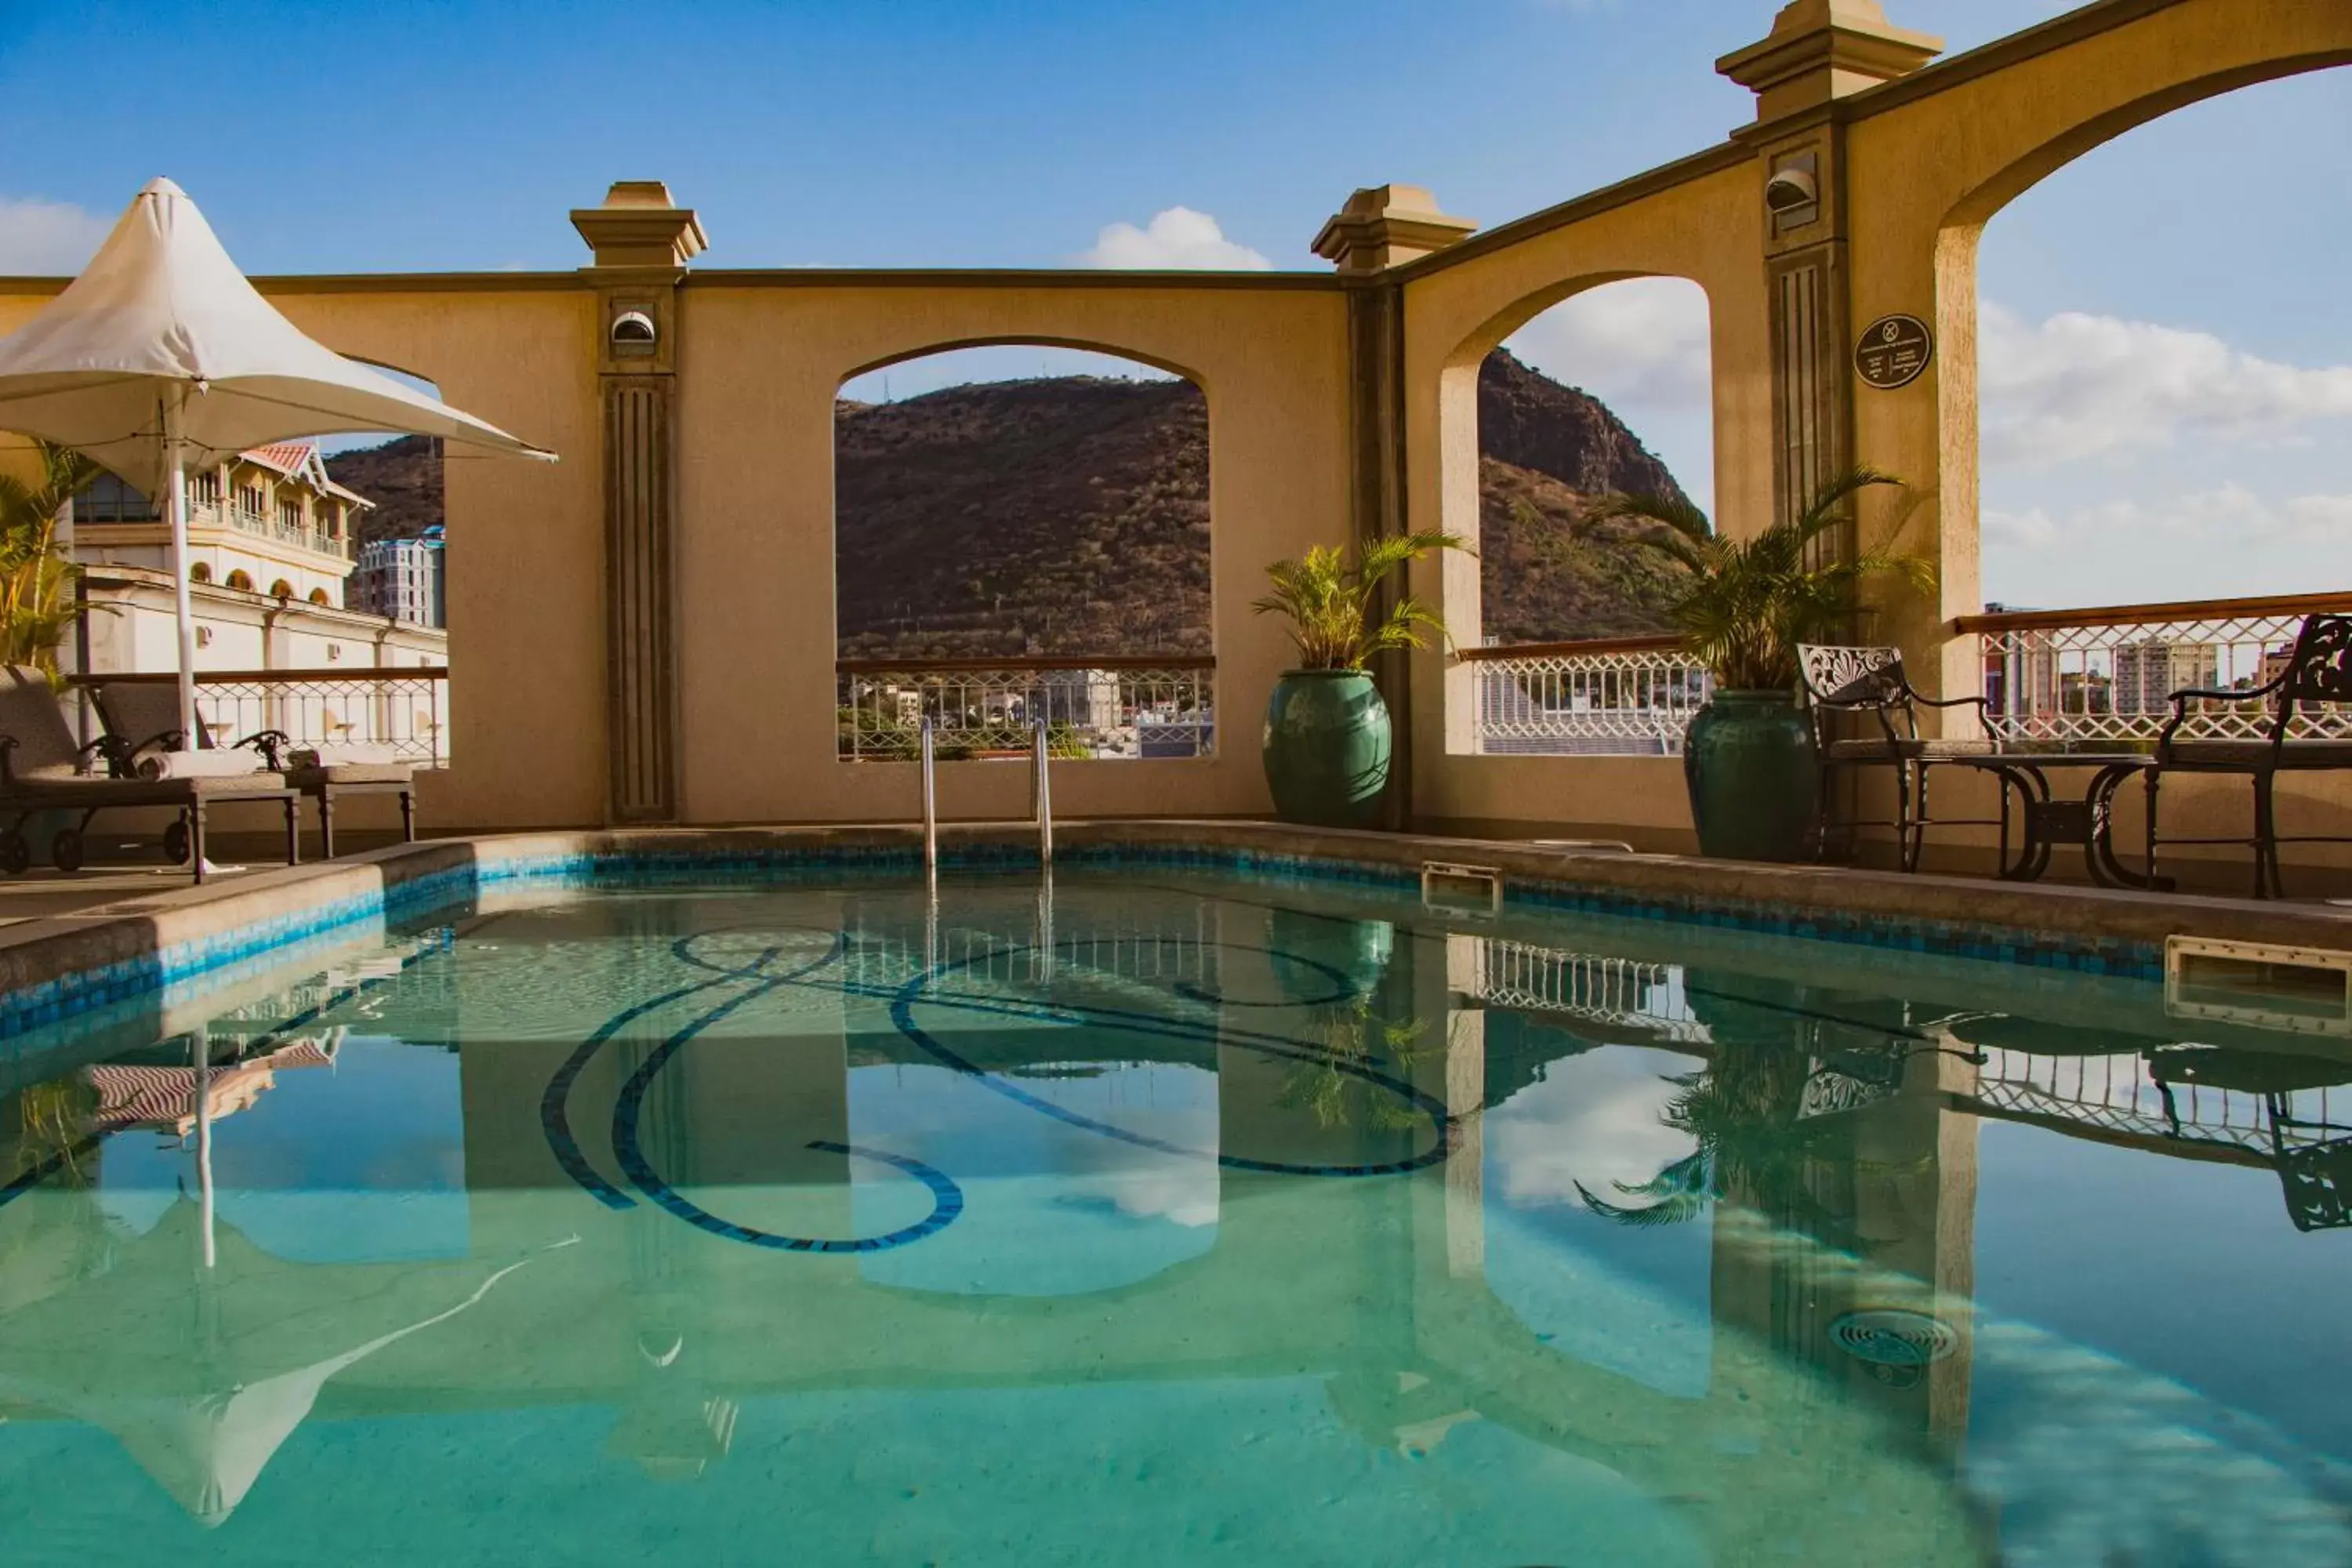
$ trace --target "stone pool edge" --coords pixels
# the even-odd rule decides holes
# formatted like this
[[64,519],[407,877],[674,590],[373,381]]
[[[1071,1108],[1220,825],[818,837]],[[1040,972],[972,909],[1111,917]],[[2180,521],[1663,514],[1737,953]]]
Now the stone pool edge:
[[[1182,869],[1228,869],[1324,882],[1412,887],[1428,859],[1477,865],[1503,873],[1508,906],[1612,915],[2101,973],[2146,976],[2160,973],[2164,938],[2179,933],[2294,946],[2352,949],[2352,911],[2319,907],[1799,866],[1752,865],[1586,847],[1304,828],[1258,822],[1170,820],[1059,823],[1056,858],[1071,865],[1141,863]],[[915,869],[920,841],[909,828],[877,827],[615,829],[530,833],[425,841],[339,860],[151,895],[0,929],[0,1038],[140,995],[333,931],[463,900],[485,887],[525,879],[581,880],[621,871],[671,874],[845,868]],[[942,849],[950,868],[1016,869],[1035,865],[1034,831],[1020,824],[944,827]]]

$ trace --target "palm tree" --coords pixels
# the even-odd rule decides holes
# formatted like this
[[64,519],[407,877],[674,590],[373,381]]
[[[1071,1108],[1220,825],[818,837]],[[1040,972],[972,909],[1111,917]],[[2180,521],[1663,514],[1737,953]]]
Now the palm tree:
[[1301,669],[1362,670],[1371,658],[1385,651],[1424,647],[1423,627],[1444,635],[1443,622],[1435,611],[1407,595],[1401,597],[1376,626],[1373,622],[1374,601],[1388,576],[1426,552],[1467,547],[1461,535],[1430,531],[1365,541],[1352,563],[1339,546],[1313,546],[1300,558],[1279,561],[1266,568],[1274,591],[1253,603],[1256,613],[1279,613],[1289,618]]
[[1742,541],[1718,534],[1704,511],[1684,498],[1614,493],[1596,497],[1582,515],[1585,526],[1624,519],[1655,525],[1635,540],[1682,566],[1687,578],[1668,610],[1692,657],[1710,668],[1721,689],[1739,690],[1792,689],[1797,683],[1796,647],[1832,632],[1850,612],[1861,580],[1885,572],[1900,573],[1924,590],[1935,582],[1932,562],[1876,549],[1856,552],[1851,559],[1827,559],[1822,538],[1849,522],[1855,497],[1874,487],[1905,488],[1902,480],[1867,465],[1857,465],[1823,481],[1801,514]]
[[30,484],[14,475],[0,474],[0,664],[37,666],[54,675],[57,669],[57,647],[80,609],[73,591],[81,570],[57,549],[57,520],[73,497],[103,472],[98,464],[77,451],[44,441],[36,443],[43,468],[40,481]]

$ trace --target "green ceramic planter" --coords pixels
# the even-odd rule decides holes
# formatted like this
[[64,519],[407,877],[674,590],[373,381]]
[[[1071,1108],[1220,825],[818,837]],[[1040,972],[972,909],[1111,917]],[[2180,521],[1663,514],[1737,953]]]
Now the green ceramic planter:
[[1685,772],[1701,854],[1713,858],[1790,863],[1809,858],[1818,802],[1820,767],[1809,720],[1790,692],[1777,690],[1717,690],[1692,719],[1685,743]]
[[1375,826],[1391,769],[1392,743],[1390,714],[1370,675],[1358,670],[1288,670],[1278,679],[1269,702],[1263,739],[1264,764],[1278,816],[1285,821],[1321,826],[1362,827]]

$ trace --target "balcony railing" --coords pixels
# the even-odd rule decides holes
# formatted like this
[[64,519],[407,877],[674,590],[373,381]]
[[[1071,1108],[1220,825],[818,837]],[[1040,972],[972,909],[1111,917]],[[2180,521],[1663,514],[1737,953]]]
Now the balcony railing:
[[[1994,738],[2019,747],[2130,744],[2152,742],[2171,714],[2170,693],[2187,688],[2248,689],[2263,685],[2282,668],[2306,615],[2352,611],[2352,594],[2329,594],[2062,611],[2005,612],[1959,618],[1952,629],[1981,637],[1988,725]],[[2273,714],[2267,703],[2208,701],[2192,708],[2183,732],[2206,738],[2251,738],[2266,734]],[[2306,710],[2294,720],[2298,735],[2352,739],[2352,708],[2332,705]]]
[[[288,522],[231,503],[192,502],[188,512],[191,528],[224,528],[346,559],[356,558],[352,542],[299,521]],[[76,503],[76,526],[125,524],[153,526],[165,521],[152,503],[101,503],[83,501]]]
[[838,755],[845,760],[908,760],[917,755],[920,721],[932,720],[940,760],[1027,756],[1035,721],[1047,720],[1056,757],[1144,760],[1188,758],[1210,755],[1213,745],[1213,658],[1171,655],[1090,658],[934,659],[849,659],[837,662]]
[[1556,755],[1678,755],[1689,720],[1709,695],[1707,672],[1678,651],[1678,639],[1672,635],[1463,649],[1458,656],[1475,673],[1477,750],[1484,754]]
[[[197,710],[219,745],[267,730],[284,731],[293,748],[350,744],[381,745],[395,758],[420,767],[445,767],[448,761],[448,670],[446,667],[383,668],[197,672]],[[76,675],[71,683],[79,688],[122,684],[173,684],[176,675],[162,673]],[[95,712],[84,713],[88,734],[100,733]]]

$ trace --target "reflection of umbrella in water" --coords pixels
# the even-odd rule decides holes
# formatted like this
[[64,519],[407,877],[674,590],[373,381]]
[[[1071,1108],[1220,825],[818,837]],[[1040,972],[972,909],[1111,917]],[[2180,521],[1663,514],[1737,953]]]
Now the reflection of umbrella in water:
[[219,1524],[238,1506],[275,1453],[310,1413],[324,1384],[357,1362],[469,1310],[530,1258],[485,1270],[483,1264],[333,1267],[295,1265],[272,1258],[225,1224],[216,1232],[216,1264],[191,1282],[200,1219],[196,1205],[182,1200],[145,1237],[126,1244],[117,1268],[0,1321],[0,1394],[102,1427],[186,1510],[207,1527]]

